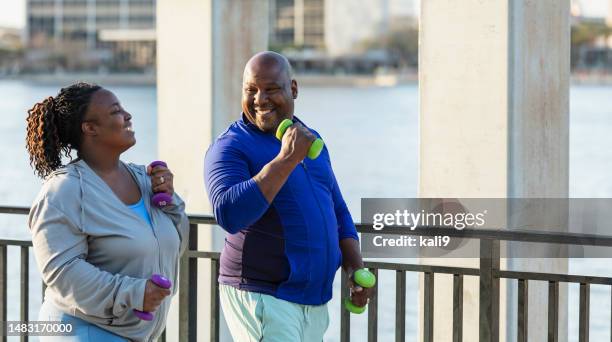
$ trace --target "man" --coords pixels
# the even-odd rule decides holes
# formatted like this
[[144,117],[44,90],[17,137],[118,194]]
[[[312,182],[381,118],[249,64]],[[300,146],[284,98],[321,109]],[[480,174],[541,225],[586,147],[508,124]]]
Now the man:
[[[290,64],[284,56],[273,52],[263,52],[255,55],[248,61],[243,74],[242,107],[242,118],[234,123],[210,146],[205,158],[204,168],[206,188],[218,223],[229,233],[222,254],[219,280],[222,309],[235,341],[321,341],[328,324],[327,302],[331,299],[333,278],[340,264],[349,275],[363,266],[356,230],[333,173],[327,148],[315,160],[305,159],[310,146],[319,134],[304,125],[294,114],[294,102],[298,94],[297,82],[293,79]],[[350,281],[353,304],[365,306],[371,290],[356,287]],[[287,129],[281,142],[275,136],[275,132],[282,119],[292,119],[295,123]]]

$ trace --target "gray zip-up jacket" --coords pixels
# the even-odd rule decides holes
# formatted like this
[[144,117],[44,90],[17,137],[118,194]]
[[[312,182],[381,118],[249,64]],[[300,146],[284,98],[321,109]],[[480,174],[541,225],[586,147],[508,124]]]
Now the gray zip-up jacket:
[[149,199],[152,195],[151,181],[144,166],[124,164],[135,179],[150,215],[153,227],[124,204],[111,189],[84,161],[80,160],[54,172],[46,180],[30,211],[29,222],[37,265],[47,286],[44,300],[49,301],[63,312],[80,318],[123,337],[137,341],[153,341],[162,333],[172,296],[167,297],[157,310],[153,322],[142,321],[133,314],[133,309],[142,310],[146,280],[154,273],[162,274],[173,282],[172,295],[176,293],[179,255],[186,249],[189,225],[184,209],[184,203],[175,193],[172,205],[159,209],[151,206]]

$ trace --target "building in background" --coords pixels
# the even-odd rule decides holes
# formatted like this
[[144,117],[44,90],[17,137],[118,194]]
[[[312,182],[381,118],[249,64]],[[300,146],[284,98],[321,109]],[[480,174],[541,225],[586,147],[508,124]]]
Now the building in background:
[[8,28],[0,27],[0,50],[18,50],[22,48],[22,30],[15,28]]
[[609,4],[607,14],[598,17],[586,16],[583,10],[584,0],[571,0],[571,68],[575,72],[575,76],[581,77],[588,74],[607,75],[612,74],[612,0],[608,0]]
[[270,16],[271,20],[270,41],[271,46],[276,49],[291,48],[317,50],[321,51],[325,50],[325,30],[324,23],[325,13],[324,9],[325,5],[325,0],[270,0]]
[[[417,57],[417,36],[411,35],[412,31],[417,32],[418,1],[414,0],[270,0],[270,49],[282,52],[287,55],[297,70],[301,72],[348,73],[370,73],[381,67],[397,68],[401,65],[416,65]],[[413,56],[407,57],[403,45],[414,45]],[[415,41],[406,43],[402,39]]]
[[136,72],[153,72],[155,64],[155,50],[156,0],[27,0],[26,15],[26,47],[25,70],[32,72],[73,71]]
[[367,40],[379,39],[387,35],[395,28],[402,25],[416,25],[418,16],[417,1],[411,0],[334,0],[326,2],[325,10],[327,14],[325,26],[326,32],[326,43],[328,53],[333,56],[353,53],[360,48],[360,44]]
[[0,27],[0,76],[8,76],[18,74],[21,68],[23,48],[22,43],[22,37],[23,33],[22,30],[13,28],[6,28]]

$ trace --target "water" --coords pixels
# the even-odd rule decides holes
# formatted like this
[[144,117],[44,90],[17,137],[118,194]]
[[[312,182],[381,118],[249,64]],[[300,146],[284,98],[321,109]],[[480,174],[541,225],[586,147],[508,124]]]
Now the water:
[[[360,221],[360,199],[364,197],[415,197],[418,175],[418,92],[415,84],[388,88],[322,88],[302,87],[296,106],[296,113],[323,136],[330,150],[334,169],[343,193],[355,220]],[[609,95],[612,88],[603,86],[579,86],[571,89],[570,162],[570,196],[575,197],[612,197],[612,183],[608,179],[612,166],[612,156],[608,147],[612,145],[612,99]],[[0,153],[4,162],[0,179],[0,204],[29,206],[42,184],[31,172],[25,147],[25,112],[33,103],[57,92],[57,86],[37,86],[17,81],[0,81],[0,92],[4,100],[0,105]],[[144,164],[156,158],[156,91],[154,87],[111,87],[132,116],[138,144],[124,155],[124,159]],[[591,336],[594,341],[609,340],[610,322],[610,287],[593,286],[591,296],[592,305],[591,320]],[[379,333],[382,341],[392,340],[394,328],[394,272],[380,273],[380,282],[385,290],[380,292],[379,305]],[[417,276],[409,274],[407,281],[407,341],[415,340],[417,328]],[[21,216],[0,215],[0,237],[29,239],[25,218]],[[612,272],[603,260],[575,260],[570,263],[570,272],[612,277]],[[9,265],[9,320],[18,320],[18,265]],[[339,326],[339,282],[337,278],[334,299],[330,304],[331,322],[326,340],[337,341]],[[568,302],[570,341],[577,341],[577,287],[570,287],[570,297]],[[30,310],[32,318],[36,317],[40,300],[39,278],[33,258],[31,258],[31,275],[34,284],[30,290]],[[364,340],[366,316],[352,318],[353,340]],[[18,250],[10,249],[9,260],[19,260]],[[201,160],[196,160],[193,167],[201,166]]]

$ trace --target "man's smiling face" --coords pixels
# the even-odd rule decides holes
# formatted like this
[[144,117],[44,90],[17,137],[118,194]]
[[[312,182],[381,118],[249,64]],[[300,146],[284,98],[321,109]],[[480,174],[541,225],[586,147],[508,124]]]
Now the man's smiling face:
[[292,119],[294,110],[294,100],[297,96],[297,85],[296,81],[291,79],[288,69],[289,65],[284,65],[283,61],[278,61],[276,56],[261,54],[255,56],[248,62],[243,75],[242,106],[243,111],[250,122],[254,124],[262,131],[268,133],[274,133],[277,127],[283,119]]

